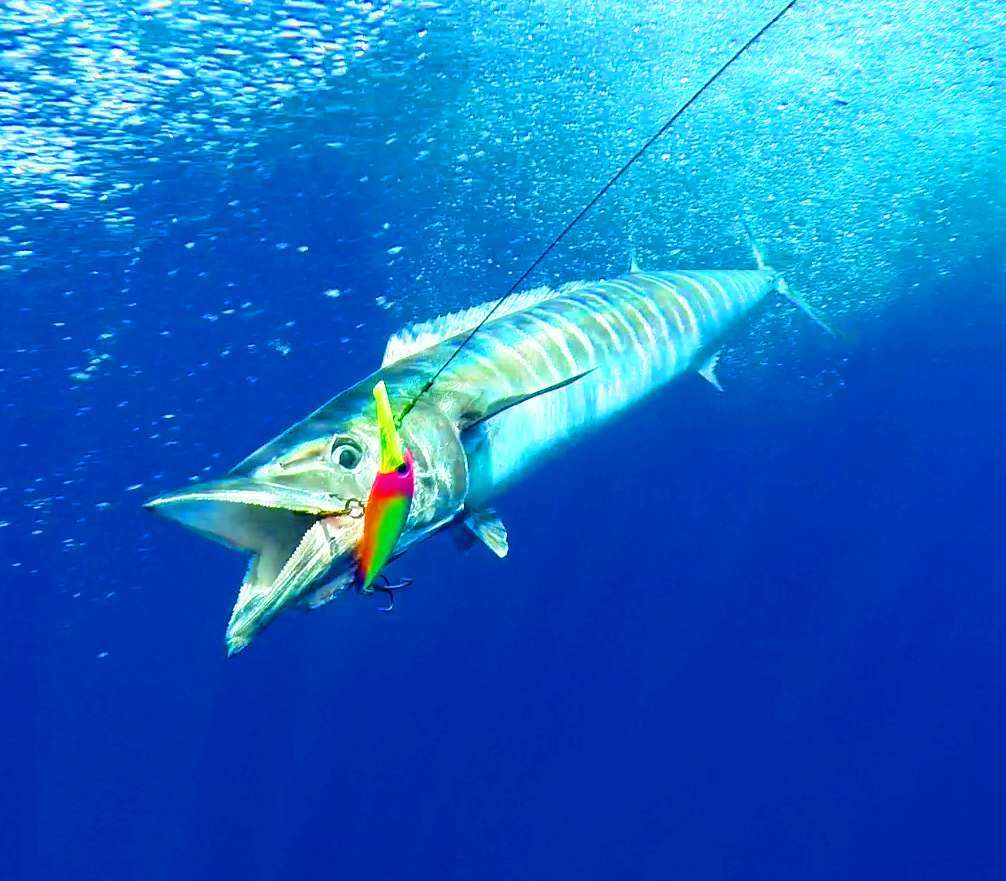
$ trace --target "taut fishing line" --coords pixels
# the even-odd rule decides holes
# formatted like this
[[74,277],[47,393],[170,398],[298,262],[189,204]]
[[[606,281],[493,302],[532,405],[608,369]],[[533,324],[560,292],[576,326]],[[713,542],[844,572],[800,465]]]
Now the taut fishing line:
[[795,4],[798,0],[790,0],[785,5],[719,67],[616,172],[595,194],[590,200],[549,243],[538,256],[469,332],[432,376],[406,404],[396,421],[399,426],[424,394],[428,392],[446,369],[503,304],[608,191],[650,147],[666,133],[673,125],[701,96],[712,85],[758,40],[778,22]]

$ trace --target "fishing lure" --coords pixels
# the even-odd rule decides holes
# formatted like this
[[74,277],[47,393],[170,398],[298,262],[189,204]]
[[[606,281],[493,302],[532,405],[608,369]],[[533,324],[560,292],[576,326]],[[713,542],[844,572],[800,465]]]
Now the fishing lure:
[[365,592],[374,591],[373,585],[392,555],[406,524],[415,488],[414,463],[411,451],[403,444],[394,420],[386,386],[383,380],[374,387],[380,448],[380,465],[365,506],[363,537],[358,548],[357,559],[357,576],[360,589]]

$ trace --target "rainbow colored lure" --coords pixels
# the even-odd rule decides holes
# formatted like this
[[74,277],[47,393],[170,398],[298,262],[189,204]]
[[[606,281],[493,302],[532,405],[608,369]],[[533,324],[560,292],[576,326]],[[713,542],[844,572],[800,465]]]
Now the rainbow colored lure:
[[365,507],[363,537],[358,549],[357,560],[357,576],[362,590],[368,591],[391,557],[397,542],[405,527],[414,493],[415,483],[412,453],[403,445],[395,424],[386,387],[383,379],[374,388],[379,433],[381,462]]

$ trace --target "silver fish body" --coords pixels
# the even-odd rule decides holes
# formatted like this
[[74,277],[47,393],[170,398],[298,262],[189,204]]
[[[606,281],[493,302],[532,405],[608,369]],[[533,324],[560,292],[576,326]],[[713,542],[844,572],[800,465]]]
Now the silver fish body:
[[[743,318],[783,282],[778,272],[767,268],[754,270],[631,272],[619,278],[515,295],[481,328],[402,421],[401,436],[415,456],[416,490],[406,529],[396,549],[397,553],[441,528],[461,522],[501,556],[506,553],[506,533],[494,516],[484,513],[494,496],[560,447],[685,373],[698,371],[714,382],[715,353]],[[478,307],[405,329],[390,340],[382,367],[250,455],[223,479],[157,497],[147,506],[210,537],[253,555],[227,630],[229,652],[239,651],[282,611],[293,605],[319,606],[352,587],[356,548],[362,536],[361,510],[378,467],[378,439],[372,389],[383,378],[396,412],[401,412],[456,349],[489,307]]]

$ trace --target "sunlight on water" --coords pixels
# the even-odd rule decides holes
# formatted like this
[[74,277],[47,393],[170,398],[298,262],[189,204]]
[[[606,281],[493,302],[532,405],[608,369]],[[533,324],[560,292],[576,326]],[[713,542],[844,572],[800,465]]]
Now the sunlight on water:
[[[500,269],[514,272],[616,166],[774,7],[766,2],[736,10],[651,3],[436,4],[153,0],[137,5],[98,0],[53,4],[17,0],[7,5],[0,62],[0,167],[3,171],[2,263],[13,270],[56,255],[37,248],[36,231],[93,222],[118,235],[107,246],[124,251],[153,232],[137,226],[137,216],[170,166],[218,176],[222,189],[235,174],[264,171],[262,150],[300,126],[293,149],[332,165],[347,141],[372,154],[375,174],[394,176],[399,199],[427,205],[412,218],[426,230],[421,243],[386,242],[392,286],[428,279],[453,306],[470,301],[470,290],[448,290],[436,278],[461,265],[484,291],[500,286]],[[859,310],[886,297],[906,256],[947,272],[976,242],[970,206],[1002,205],[1001,144],[994,91],[1002,86],[1001,3],[942,3],[800,4],[619,187],[569,243],[570,259],[552,262],[554,278],[619,270],[629,243],[662,266],[673,249],[686,262],[705,265],[746,259],[734,218],[747,213],[777,264],[797,267],[801,285],[841,312]],[[329,108],[344,102],[348,118],[383,114],[341,141],[313,128],[304,101],[318,94]],[[188,207],[193,213],[214,208],[210,190]],[[435,191],[416,173],[436,166]],[[403,305],[404,313],[422,317],[426,302]],[[386,192],[389,214],[401,206]]]
[[[386,56],[386,34],[407,22],[417,10],[396,2],[325,3],[302,0],[266,3],[243,0],[151,0],[137,4],[98,0],[68,0],[57,4],[14,0],[6,4],[0,30],[0,159],[4,187],[12,191],[2,210],[14,234],[6,238],[7,256],[30,258],[33,246],[18,235],[17,219],[26,212],[37,220],[63,212],[83,213],[124,234],[134,234],[136,202],[143,198],[143,189],[165,161],[198,163],[220,173],[278,128],[291,125],[287,102],[293,97],[330,89],[357,64]],[[436,13],[438,3],[417,4],[424,17]]]
[[[1005,137],[993,94],[1003,86],[1002,4],[941,3],[801,4],[709,93],[622,183],[569,242],[570,257],[550,265],[558,276],[582,264],[603,271],[622,268],[630,241],[646,262],[663,266],[672,250],[687,264],[706,266],[750,261],[736,217],[746,214],[774,264],[793,270],[795,283],[835,313],[870,317],[902,286],[905,264],[923,263],[933,272],[946,272],[981,251],[990,204],[1002,218],[1004,191],[1000,173]],[[604,178],[765,18],[773,3],[749,4],[730,11],[635,3],[596,5],[594,15],[575,15],[563,4],[541,4],[541,18],[528,30],[501,23],[483,35],[493,50],[476,54],[480,75],[470,77],[457,114],[467,134],[457,159],[450,213],[456,216],[478,191],[490,210],[472,213],[468,248],[480,250],[478,233],[503,218],[522,217],[521,237],[535,243],[562,223]],[[608,268],[590,258],[603,253]]]

